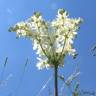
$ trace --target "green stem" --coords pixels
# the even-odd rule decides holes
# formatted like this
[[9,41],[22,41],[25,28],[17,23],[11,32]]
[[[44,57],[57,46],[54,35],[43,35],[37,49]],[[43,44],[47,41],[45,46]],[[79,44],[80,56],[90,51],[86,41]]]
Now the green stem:
[[64,49],[65,47],[66,41],[68,37],[69,31],[68,33],[65,37],[65,39],[63,47],[60,55],[58,59],[59,60],[63,54]]
[[54,67],[54,96],[58,96],[58,66],[56,64]]

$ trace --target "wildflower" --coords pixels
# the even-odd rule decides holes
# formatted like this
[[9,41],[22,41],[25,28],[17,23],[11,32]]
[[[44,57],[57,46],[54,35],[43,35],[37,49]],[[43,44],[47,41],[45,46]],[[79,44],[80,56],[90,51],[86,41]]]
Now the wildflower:
[[33,41],[33,50],[34,50],[38,51],[35,53],[38,54],[38,61],[37,65],[38,69],[49,68],[49,67],[53,67],[57,64],[59,66],[63,66],[64,64],[64,60],[65,56],[69,54],[69,55],[76,56],[76,50],[74,48],[73,43],[74,45],[74,40],[77,34],[77,32],[79,28],[79,26],[82,21],[82,19],[81,18],[75,19],[67,17],[70,15],[63,9],[59,9],[58,12],[56,19],[50,22],[49,21],[45,21],[42,16],[41,13],[37,12],[35,12],[33,16],[32,16],[27,20],[24,22],[17,23],[16,25],[10,28],[10,31],[15,31],[18,37],[26,37]]

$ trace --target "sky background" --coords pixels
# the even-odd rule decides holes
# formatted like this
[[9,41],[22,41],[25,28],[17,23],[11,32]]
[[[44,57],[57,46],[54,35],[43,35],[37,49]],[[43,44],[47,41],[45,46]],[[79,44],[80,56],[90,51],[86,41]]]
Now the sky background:
[[[78,80],[80,83],[80,88],[86,90],[95,90],[96,92],[96,57],[92,55],[91,51],[91,47],[95,44],[96,44],[96,11],[95,13],[96,5],[96,0],[0,0],[0,80],[4,80],[8,79],[5,85],[0,84],[0,96],[11,96],[11,94],[13,94],[12,96],[37,96],[38,93],[42,86],[48,79],[53,73],[53,69],[46,70],[46,69],[39,71],[36,67],[36,55],[32,48],[32,43],[30,40],[21,38],[18,40],[16,39],[16,35],[17,34],[8,32],[9,27],[12,26],[18,22],[23,21],[27,19],[32,15],[34,11],[40,11],[45,19],[50,21],[56,17],[57,11],[59,8],[63,8],[69,12],[70,16],[70,17],[74,17],[79,18],[77,17],[82,17],[84,20],[83,24],[81,24],[81,28],[79,32],[78,33],[78,38],[75,39],[75,48],[79,54],[77,58],[74,60],[70,56],[66,58],[65,62],[64,67],[59,69],[60,70],[59,74],[63,74],[66,78],[75,71],[76,68],[79,68],[81,72],[80,76],[79,76]],[[8,60],[5,70],[4,67],[4,61],[6,57],[7,56],[8,56]],[[29,58],[29,62],[27,66],[24,71],[24,65],[26,61],[27,58]],[[43,91],[41,96],[48,96],[43,94],[47,94],[48,88],[47,88]],[[51,88],[54,85],[52,80],[50,84]],[[52,90],[53,92],[53,87]]]

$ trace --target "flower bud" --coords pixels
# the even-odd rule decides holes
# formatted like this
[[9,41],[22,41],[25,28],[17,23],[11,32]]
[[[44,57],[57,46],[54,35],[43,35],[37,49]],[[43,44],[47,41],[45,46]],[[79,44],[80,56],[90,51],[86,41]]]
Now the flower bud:
[[38,19],[41,15],[41,13],[39,12],[34,12],[34,14]]
[[66,11],[63,9],[59,9],[58,12],[59,14],[64,15],[62,14]]

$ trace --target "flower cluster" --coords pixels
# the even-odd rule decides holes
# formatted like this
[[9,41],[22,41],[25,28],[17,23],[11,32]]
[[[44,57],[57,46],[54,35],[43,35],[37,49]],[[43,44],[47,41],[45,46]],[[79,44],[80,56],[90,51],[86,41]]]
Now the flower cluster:
[[79,26],[82,21],[82,19],[81,18],[75,19],[67,17],[69,16],[67,12],[63,9],[59,9],[58,12],[56,19],[51,22],[46,22],[42,17],[41,13],[37,12],[34,13],[34,15],[24,22],[17,23],[16,25],[10,28],[10,31],[13,32],[13,31],[17,33],[17,37],[26,37],[31,39],[33,43],[33,49],[37,51],[36,52],[38,55],[37,59],[38,59],[37,67],[40,69],[52,67],[57,66],[63,66],[64,64],[64,59],[67,54],[74,56],[76,55],[76,51],[73,46],[73,41],[77,34],[77,32],[79,28]]

